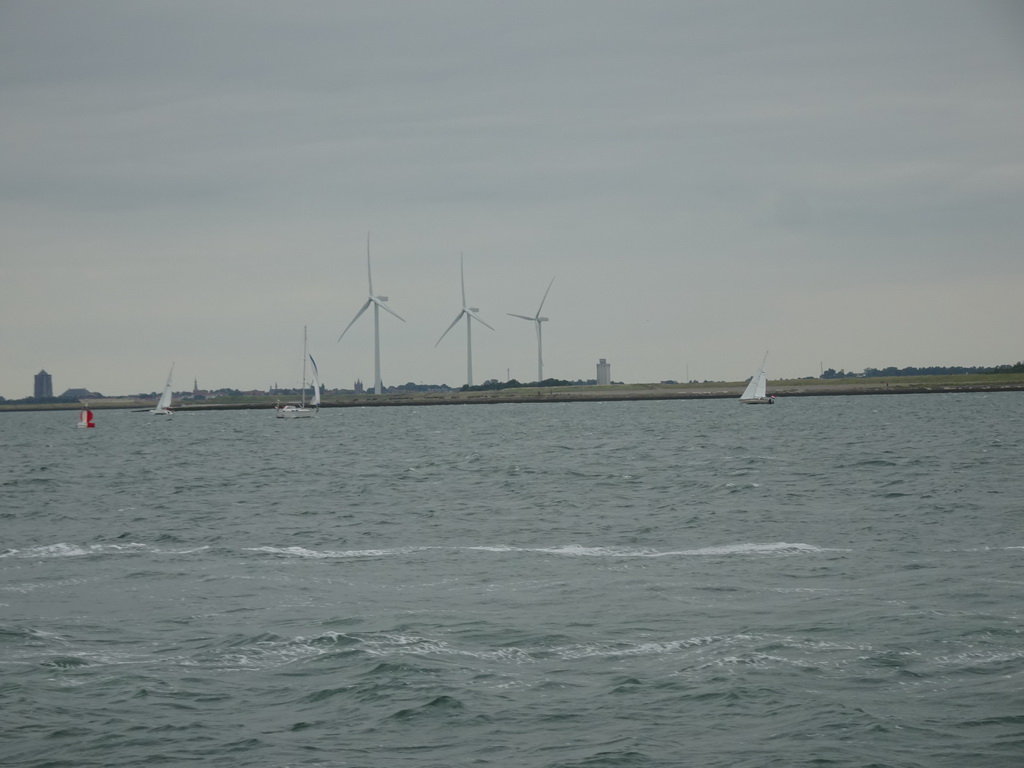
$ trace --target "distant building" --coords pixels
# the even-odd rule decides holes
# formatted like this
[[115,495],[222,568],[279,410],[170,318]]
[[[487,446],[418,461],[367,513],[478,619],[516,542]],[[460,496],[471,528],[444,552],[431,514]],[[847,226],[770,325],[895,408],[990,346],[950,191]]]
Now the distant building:
[[354,393],[364,393],[364,386],[361,380],[357,379],[354,384]]
[[44,369],[34,376],[34,398],[53,398],[52,377]]
[[610,385],[611,381],[610,365],[603,357],[598,361],[596,377],[598,385]]
[[204,400],[209,398],[213,395],[208,391],[199,389],[197,378],[194,378],[194,384],[191,396],[192,400]]
[[102,398],[102,393],[94,392],[84,388],[71,388],[62,393],[60,397],[64,399],[84,400]]

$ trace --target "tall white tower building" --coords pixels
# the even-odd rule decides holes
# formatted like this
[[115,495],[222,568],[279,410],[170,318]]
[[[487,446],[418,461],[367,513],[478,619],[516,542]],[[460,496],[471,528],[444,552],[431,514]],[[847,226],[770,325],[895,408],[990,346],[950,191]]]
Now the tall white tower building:
[[604,358],[600,358],[597,364],[597,370],[596,377],[598,385],[609,385],[611,381],[610,365]]

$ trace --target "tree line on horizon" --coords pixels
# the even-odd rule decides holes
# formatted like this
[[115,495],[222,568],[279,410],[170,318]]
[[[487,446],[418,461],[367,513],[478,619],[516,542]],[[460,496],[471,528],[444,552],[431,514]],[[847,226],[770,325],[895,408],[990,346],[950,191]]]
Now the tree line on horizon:
[[820,375],[820,379],[867,378],[913,376],[980,374],[991,374],[1024,373],[1024,361],[1011,364],[1007,364],[991,367],[938,366],[897,368],[892,366],[883,369],[865,368],[862,373],[846,372],[841,369],[837,371],[831,368],[827,369]]

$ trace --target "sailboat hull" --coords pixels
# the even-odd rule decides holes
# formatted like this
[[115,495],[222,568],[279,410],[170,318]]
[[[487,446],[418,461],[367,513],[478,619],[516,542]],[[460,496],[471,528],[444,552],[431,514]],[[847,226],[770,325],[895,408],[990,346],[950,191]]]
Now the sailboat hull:
[[318,413],[318,408],[309,408],[298,406],[293,406],[288,405],[277,408],[276,417],[289,419],[302,418],[308,418],[315,417]]
[[741,398],[740,402],[744,404],[774,404],[774,397],[766,396],[767,397],[749,398]]

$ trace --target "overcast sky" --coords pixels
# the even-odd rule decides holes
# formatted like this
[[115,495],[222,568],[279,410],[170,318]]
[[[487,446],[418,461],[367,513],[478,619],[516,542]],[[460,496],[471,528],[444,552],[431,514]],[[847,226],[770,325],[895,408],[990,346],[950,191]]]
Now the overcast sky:
[[461,308],[459,258],[464,253],[467,300],[495,330],[474,326],[474,379],[536,379],[536,339],[532,325],[506,313],[533,315],[553,277],[544,310],[544,375],[563,379],[594,378],[597,359],[607,357],[615,381],[740,380],[752,374],[767,349],[770,378],[817,376],[822,368],[1009,364],[1024,359],[1024,6],[1014,2],[755,0],[746,1],[288,2],[189,0],[59,2],[1,0],[0,16],[0,396],[27,397],[40,368],[52,373],[55,393],[79,386],[110,395],[159,390],[173,361],[176,389],[299,385],[304,327],[328,388],[373,382],[373,322],[369,311],[337,342],[367,296],[366,241],[370,232],[374,287],[407,322],[381,314],[383,383],[466,383],[466,341],[461,325],[435,344]]

